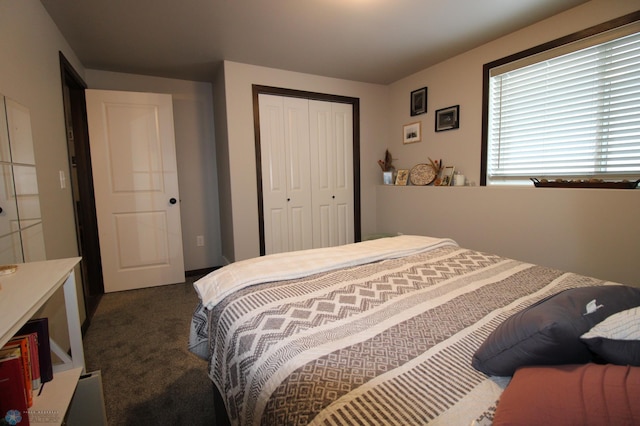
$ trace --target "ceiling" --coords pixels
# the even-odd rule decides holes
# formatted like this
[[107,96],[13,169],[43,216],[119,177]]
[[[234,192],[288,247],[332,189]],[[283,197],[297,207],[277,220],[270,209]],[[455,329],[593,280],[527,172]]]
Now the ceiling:
[[581,0],[134,0],[40,0],[86,68],[199,81],[212,81],[218,66],[225,60],[369,83],[388,84],[449,58],[587,1]]

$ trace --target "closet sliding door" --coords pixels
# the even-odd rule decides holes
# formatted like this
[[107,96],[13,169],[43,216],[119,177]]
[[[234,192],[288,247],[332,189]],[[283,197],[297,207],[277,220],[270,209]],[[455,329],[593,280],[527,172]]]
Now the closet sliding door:
[[352,110],[351,105],[346,104],[318,101],[309,101],[312,194],[313,214],[313,235],[314,247],[330,247],[354,242],[353,175],[353,143]]
[[353,123],[352,105],[292,97],[264,94],[258,94],[259,111],[260,153],[264,247],[267,254],[338,245],[354,242]]
[[308,101],[303,99],[260,94],[259,98],[260,114],[260,128],[264,224],[265,250],[268,254],[313,248],[312,231],[312,213],[310,171]]

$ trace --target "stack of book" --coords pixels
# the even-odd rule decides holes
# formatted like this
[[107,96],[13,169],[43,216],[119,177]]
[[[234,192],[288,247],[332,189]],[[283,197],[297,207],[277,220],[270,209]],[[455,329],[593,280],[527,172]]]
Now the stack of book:
[[47,317],[29,320],[10,341],[0,349],[0,418],[10,424],[19,425],[29,425],[28,410],[32,405],[34,394],[37,394],[45,383],[53,379],[53,368],[50,349],[48,322]]

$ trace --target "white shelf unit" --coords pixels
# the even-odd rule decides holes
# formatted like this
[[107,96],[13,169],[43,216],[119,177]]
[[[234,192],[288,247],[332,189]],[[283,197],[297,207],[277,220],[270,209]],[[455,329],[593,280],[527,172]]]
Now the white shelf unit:
[[29,409],[31,422],[40,425],[61,425],[80,376],[85,370],[84,356],[74,268],[81,261],[81,257],[18,264],[17,272],[10,275],[0,276],[0,313],[0,348],[4,345],[45,303],[59,288],[63,287],[71,353],[70,357],[51,339],[51,348],[63,360],[63,364],[54,365],[54,377],[52,381],[45,383],[40,395],[34,397],[33,406]]

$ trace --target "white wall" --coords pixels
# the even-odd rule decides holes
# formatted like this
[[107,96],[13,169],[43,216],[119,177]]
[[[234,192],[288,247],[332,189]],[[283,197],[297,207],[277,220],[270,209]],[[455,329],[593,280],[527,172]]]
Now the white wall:
[[234,250],[234,239],[233,216],[231,184],[231,178],[227,124],[225,79],[224,67],[222,65],[216,75],[214,83],[214,101],[217,163],[216,164],[218,175],[218,187],[220,203],[220,223],[222,242],[222,249],[224,264],[231,263],[235,257]]
[[[428,157],[442,159],[445,165],[453,165],[478,185],[480,178],[480,155],[482,131],[482,72],[484,64],[635,11],[640,9],[640,2],[627,0],[594,0],[489,43],[400,80],[390,85],[390,101],[391,113],[389,138],[394,143],[390,147],[398,168],[409,168],[417,163],[416,158],[426,162]],[[460,129],[435,133],[435,110],[460,104]],[[410,91],[428,86],[428,113],[411,118],[409,111]],[[416,121],[422,122],[423,135],[422,142],[403,145],[400,138],[402,125]]]
[[640,285],[640,264],[637,259],[640,248],[640,229],[637,218],[640,207],[640,190],[567,189],[529,188],[405,186],[399,187],[379,185],[377,189],[377,209],[381,232],[425,235],[452,238],[463,247],[497,254],[524,261],[631,285]]
[[82,67],[42,5],[36,0],[15,1],[0,0],[0,92],[30,109],[45,239],[47,258],[56,258],[77,255],[73,207],[70,188],[60,189],[58,170],[69,171],[65,134],[60,72],[59,51],[62,51],[78,72],[83,73]]
[[[189,81],[111,72],[95,70],[86,70],[85,81],[89,88],[96,89],[163,93],[172,95],[180,201],[185,270],[192,271],[222,265],[217,173],[214,166],[216,162],[212,90],[211,83]],[[205,244],[202,248],[196,245],[197,235],[204,236]]]
[[360,136],[362,235],[374,233],[376,228],[375,187],[381,178],[376,160],[383,157],[385,148],[389,142],[386,137],[388,125],[388,87],[384,86],[323,77],[225,61],[223,68],[226,118],[222,124],[216,119],[216,126],[226,125],[226,140],[216,140],[216,144],[223,144],[228,158],[228,175],[224,179],[221,172],[220,180],[232,205],[222,208],[222,220],[231,225],[233,252],[225,250],[223,254],[230,262],[259,256],[258,204],[253,113],[252,84],[360,98]]
[[[610,190],[511,188],[439,188],[435,187],[381,188],[377,190],[378,232],[422,233],[455,237],[461,245],[560,268],[627,283],[640,283],[640,263],[636,260],[640,247],[640,222],[635,218],[640,210],[640,190]],[[486,63],[638,10],[638,2],[623,0],[594,0],[398,81],[390,86],[391,118],[389,132],[390,138],[399,133],[403,124],[419,119],[423,126],[423,142],[403,146],[398,138],[390,148],[399,168],[409,168],[430,158],[442,159],[445,165],[453,165],[478,185],[480,178],[482,87],[482,67]],[[435,109],[460,104],[460,129],[436,133],[434,129]],[[409,116],[409,95],[411,91],[424,86],[428,86],[428,113],[417,117]]]
[[[69,186],[60,188],[59,171],[64,171],[68,177],[69,167],[65,134],[59,52],[60,50],[82,76],[83,68],[40,2],[36,0],[0,0],[0,88],[0,92],[27,107],[30,111],[46,253],[48,259],[78,256],[72,198]],[[60,290],[49,302],[41,315],[49,317],[53,337],[63,346],[68,339],[63,298]],[[79,288],[81,321],[85,314],[81,288]]]

